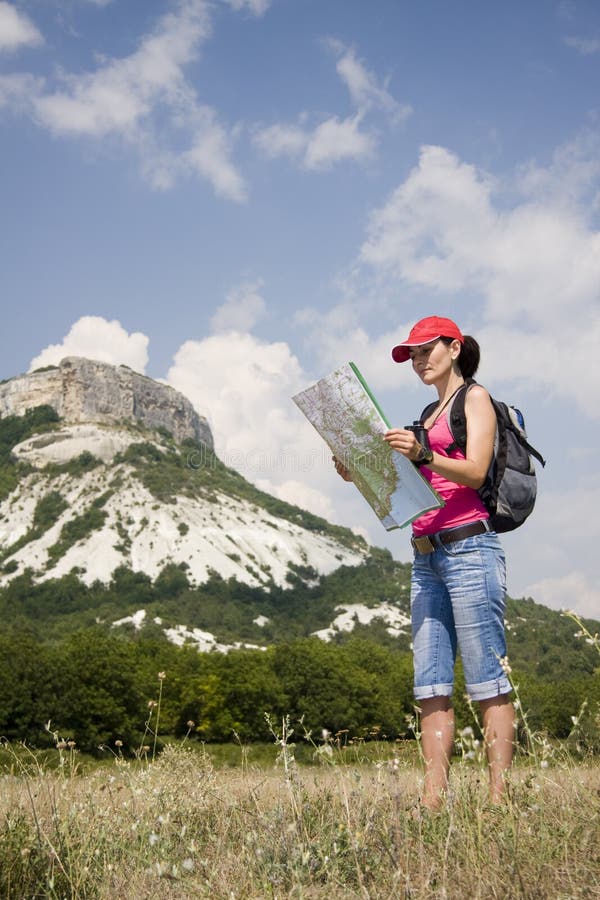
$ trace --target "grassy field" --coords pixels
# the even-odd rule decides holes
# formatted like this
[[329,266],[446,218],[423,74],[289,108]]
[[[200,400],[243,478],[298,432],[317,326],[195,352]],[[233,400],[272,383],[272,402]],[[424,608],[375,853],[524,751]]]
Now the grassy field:
[[414,742],[341,751],[327,740],[305,755],[307,763],[299,765],[285,733],[279,744],[263,750],[259,758],[239,746],[230,760],[196,744],[171,744],[155,759],[124,760],[117,749],[108,764],[86,769],[72,748],[58,748],[60,766],[41,766],[38,756],[6,746],[0,786],[0,896],[7,900],[29,898],[153,898],[385,898],[578,898],[600,897],[600,766],[597,760],[578,764],[566,755],[519,762],[512,771],[506,804],[494,808],[487,803],[485,769],[469,749],[453,762],[450,793],[443,813],[423,817],[415,811],[422,776]]

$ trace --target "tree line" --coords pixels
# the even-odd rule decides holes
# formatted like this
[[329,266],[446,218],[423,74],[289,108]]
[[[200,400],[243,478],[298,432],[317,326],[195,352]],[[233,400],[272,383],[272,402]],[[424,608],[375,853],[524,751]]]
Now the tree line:
[[[372,735],[391,739],[412,737],[408,719],[414,715],[411,654],[356,637],[343,644],[327,644],[315,638],[299,639],[260,650],[233,650],[228,653],[199,653],[191,647],[177,647],[156,633],[131,637],[120,632],[96,627],[75,632],[56,642],[44,642],[27,628],[5,630],[0,637],[0,736],[12,742],[23,741],[39,749],[53,745],[55,732],[84,752],[97,754],[100,748],[122,742],[124,752],[134,752],[143,740],[146,722],[162,736],[183,736],[207,742],[270,740],[265,714],[276,720],[288,715],[293,723],[302,719],[306,728],[368,739]],[[513,674],[530,728],[543,729],[556,738],[567,738],[573,727],[573,719],[587,699],[589,711],[597,711],[600,700],[600,674],[573,676],[568,682],[554,683],[518,671]],[[474,723],[464,697],[464,684],[459,664],[455,696],[458,728]]]

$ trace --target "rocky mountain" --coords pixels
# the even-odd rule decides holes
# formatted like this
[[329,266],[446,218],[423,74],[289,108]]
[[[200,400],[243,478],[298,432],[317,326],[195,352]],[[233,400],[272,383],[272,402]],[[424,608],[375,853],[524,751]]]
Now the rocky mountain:
[[[213,452],[213,438],[206,421],[180,393],[128,369],[77,358],[67,358],[57,367],[14,378],[0,386],[0,435],[4,453],[0,467],[0,590],[26,573],[34,585],[54,581],[74,573],[82,585],[109,584],[117,571],[125,569],[155,580],[166,567],[180,566],[190,586],[201,586],[215,576],[251,587],[288,587],[300,571],[307,583],[342,566],[360,566],[369,554],[362,538],[262,492],[220,462]],[[178,643],[194,638],[186,622],[171,626],[170,637]],[[142,625],[145,612],[131,609],[124,601],[120,620]],[[199,629],[194,641],[203,648],[217,644],[216,637]],[[385,610],[391,628],[398,624],[399,610]]]
[[[361,537],[261,491],[216,457],[208,423],[180,393],[128,369],[70,357],[54,368],[11,379],[0,388],[0,622],[25,621],[43,637],[60,636],[76,628],[100,625],[137,633],[155,630],[175,644],[187,643],[201,650],[253,647],[314,635],[327,642],[341,642],[350,634],[367,636],[398,649],[409,649],[409,566],[393,560],[388,552],[367,546]],[[574,638],[571,625],[555,613],[528,601],[510,601],[507,619],[510,652],[551,672],[560,669],[594,669],[593,651]]]
[[135,422],[149,429],[165,428],[179,441],[191,439],[213,448],[213,438],[207,421],[195,411],[189,400],[169,386],[135,372],[126,366],[114,366],[102,362],[76,357],[67,357],[57,366],[52,366],[10,379],[0,385],[0,417],[12,414],[21,415],[26,411],[44,405],[50,405],[66,423],[97,423],[112,424],[124,421]]

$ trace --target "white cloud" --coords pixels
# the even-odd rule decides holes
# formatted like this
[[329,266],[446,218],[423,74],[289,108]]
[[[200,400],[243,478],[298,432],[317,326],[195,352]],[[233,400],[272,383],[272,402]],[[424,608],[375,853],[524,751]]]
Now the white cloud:
[[330,40],[329,45],[339,57],[336,67],[338,74],[349,90],[353,102],[359,111],[364,113],[370,109],[378,109],[389,115],[392,121],[397,124],[406,120],[412,113],[411,105],[399,103],[391,94],[386,85],[381,86],[373,72],[368,70],[364,62],[357,58],[354,49],[345,47],[340,41]]
[[367,238],[361,250],[361,260],[386,275],[440,291],[455,293],[467,289],[479,290],[485,301],[484,313],[491,319],[506,322],[525,319],[541,327],[550,317],[571,321],[575,310],[585,308],[598,299],[600,291],[600,234],[589,227],[583,214],[563,203],[555,204],[551,196],[545,204],[539,198],[519,203],[507,210],[499,203],[494,207],[495,182],[442,147],[424,147],[421,152],[419,164],[393,193],[384,206],[372,214]]
[[253,14],[258,17],[262,16],[267,11],[271,4],[271,0],[224,0],[224,2],[228,3],[234,10],[239,11],[244,9],[248,9]]
[[565,43],[570,47],[578,51],[582,55],[586,56],[595,54],[600,52],[600,38],[584,38],[571,36],[565,38]]
[[313,171],[324,170],[343,160],[367,161],[374,156],[378,145],[377,135],[363,124],[366,117],[375,110],[384,112],[394,124],[404,121],[412,112],[411,107],[395,100],[385,85],[381,86],[374,75],[356,56],[355,51],[336,40],[330,39],[325,43],[339,57],[336,66],[338,75],[348,89],[353,104],[357,110],[354,115],[343,117],[332,115],[312,127],[306,124],[309,117],[305,112],[299,116],[297,123],[277,123],[271,126],[257,129],[254,136],[254,143],[261,152],[269,158],[285,156],[298,161],[305,169]]
[[44,80],[25,73],[14,73],[0,76],[0,109],[6,107],[18,112],[27,108],[33,112],[32,99],[43,90]]
[[345,159],[360,161],[370,158],[374,154],[376,147],[375,138],[371,135],[360,131],[361,116],[357,116],[340,120],[336,117],[332,117],[319,125],[311,135],[307,145],[304,160],[305,166],[312,170],[328,168],[333,164]]
[[143,36],[135,52],[123,58],[102,58],[95,69],[81,74],[60,73],[58,87],[51,91],[43,82],[24,75],[13,75],[11,80],[0,84],[0,97],[34,118],[40,125],[61,136],[82,137],[99,141],[111,137],[136,150],[140,157],[142,171],[155,188],[168,189],[183,175],[195,174],[209,181],[216,193],[238,202],[247,198],[244,181],[231,159],[233,136],[219,121],[216,113],[210,106],[199,104],[195,89],[185,78],[185,67],[198,58],[201,46],[211,37],[211,7],[207,0],[181,0],[174,10],[162,16],[153,31]]
[[537,601],[556,609],[571,608],[583,615],[600,616],[600,570],[597,549],[600,532],[594,515],[600,500],[600,480],[594,467],[570,467],[573,485],[562,489],[552,488],[552,479],[558,462],[556,457],[563,452],[559,438],[552,445],[543,448],[549,459],[546,469],[538,469],[538,498],[534,512],[522,529],[502,536],[508,559],[508,589],[512,596],[531,596]]
[[101,317],[93,316],[86,316],[79,319],[72,327],[61,343],[50,345],[31,361],[29,371],[49,365],[55,365],[68,356],[80,356],[116,365],[126,365],[138,372],[144,373],[148,358],[148,337],[140,332],[128,333],[117,320],[109,321]]
[[194,100],[184,78],[183,67],[197,57],[199,45],[210,36],[210,24],[207,6],[204,0],[186,0],[175,12],[164,15],[153,32],[143,37],[137,50],[128,57],[105,60],[95,71],[77,75],[64,75],[65,90],[48,93],[37,98],[36,105],[37,114],[41,122],[57,133],[78,134],[95,137],[103,137],[113,133],[126,136],[134,136],[140,124],[160,101],[185,107]]
[[42,35],[30,18],[11,4],[0,0],[0,52],[13,52],[21,47],[36,46],[42,44],[44,40]]
[[[534,194],[507,208],[502,205],[501,186],[442,147],[424,147],[418,165],[369,220],[367,238],[360,251],[359,263],[370,268],[380,283],[416,286],[435,294],[453,297],[458,305],[464,293],[480,296],[480,310],[469,317],[478,319],[477,336],[486,340],[486,370],[501,378],[522,379],[572,401],[591,417],[600,414],[596,398],[600,390],[600,368],[590,365],[583,380],[576,366],[564,366],[561,348],[572,343],[594,360],[600,336],[600,234],[588,222],[590,211],[579,207],[580,185],[592,183],[599,173],[595,162],[585,166],[581,155],[569,153],[556,157],[546,179],[539,169]],[[558,198],[552,188],[543,196],[541,184],[556,185],[562,163],[563,177],[572,187]]]
[[167,377],[168,383],[188,397],[200,413],[208,417],[219,458],[270,493],[306,508],[317,514],[334,518],[331,486],[341,480],[335,475],[328,448],[297,409],[290,398],[310,382],[288,345],[282,342],[266,343],[247,333],[229,331],[196,341],[188,341],[179,348]]
[[311,487],[308,481],[303,481],[291,479],[278,484],[266,479],[258,479],[256,483],[259,488],[282,500],[307,510],[326,519],[331,522],[335,520],[336,516],[331,497],[327,496],[321,491]]
[[525,594],[535,599],[535,601],[555,610],[572,610],[582,617],[588,617],[598,620],[600,616],[600,590],[597,584],[592,584],[582,571],[572,571],[565,575],[555,578],[545,578],[528,585]]
[[302,385],[302,369],[286,343],[264,343],[248,333],[229,331],[198,341],[187,341],[179,349],[167,377],[169,382],[193,401],[210,419],[216,441],[231,460],[240,458],[240,464],[248,469],[254,466],[252,459],[259,450],[271,453],[292,450],[296,445],[298,421],[290,398]]
[[300,125],[287,125],[277,124],[258,131],[254,137],[254,143],[265,155],[271,158],[286,156],[299,159],[304,168],[314,171],[328,169],[334,164],[343,160],[363,161],[373,156],[376,149],[376,141],[372,134],[360,130],[361,116],[358,115],[341,120],[334,116],[322,122],[312,130],[305,128]]
[[516,182],[517,190],[532,202],[545,206],[571,208],[576,207],[583,218],[596,212],[600,207],[600,194],[598,190],[598,181],[600,177],[600,132],[589,127],[578,134],[574,138],[556,149],[548,165],[540,165],[535,159],[518,169]]
[[300,157],[305,153],[310,139],[310,133],[299,125],[292,125],[276,124],[257,131],[254,137],[254,144],[269,158],[275,158],[281,156]]
[[253,283],[245,283],[231,290],[227,296],[226,301],[216,310],[211,319],[211,328],[215,333],[231,331],[250,332],[258,320],[263,317],[266,311],[266,304],[260,293],[262,282],[258,281]]
[[480,243],[494,228],[495,218],[491,205],[492,181],[442,147],[426,146],[421,151],[419,164],[392,194],[384,206],[371,214],[367,238],[361,250],[361,260],[381,272],[418,284],[450,291],[464,286],[466,281],[476,284],[481,281]]
[[241,203],[247,199],[247,191],[244,180],[231,160],[231,139],[225,128],[218,123],[214,111],[205,106],[200,115],[194,116],[203,120],[201,126],[196,128],[191,148],[183,154],[182,159],[185,165],[210,181],[217,194]]
[[[570,322],[553,323],[532,333],[528,331],[521,332],[513,327],[493,326],[482,326],[476,333],[482,349],[484,378],[486,382],[519,385],[527,384],[527,389],[537,391],[549,400],[561,398],[577,408],[584,416],[594,419],[600,418],[598,399],[600,388],[600,368],[595,362],[600,344],[600,314],[596,311],[590,311],[589,317],[575,318]],[[584,378],[580,366],[567,364],[565,355],[570,347],[576,347],[578,357],[591,363],[586,365]]]
[[303,311],[297,318],[297,322],[310,331],[311,350],[317,358],[320,371],[324,374],[335,369],[342,363],[352,361],[357,365],[371,387],[376,391],[401,389],[412,393],[419,386],[410,367],[394,365],[391,358],[391,348],[410,331],[413,322],[399,322],[392,330],[373,336],[357,322],[358,312],[349,308],[347,304],[342,304],[325,313],[312,309]]

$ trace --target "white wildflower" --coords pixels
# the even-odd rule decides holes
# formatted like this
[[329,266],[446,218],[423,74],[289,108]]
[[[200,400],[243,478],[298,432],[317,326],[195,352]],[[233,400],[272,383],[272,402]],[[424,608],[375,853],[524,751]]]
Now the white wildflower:
[[509,663],[508,657],[505,656],[500,659],[500,664],[503,670],[506,675],[510,675],[512,673],[512,669]]

